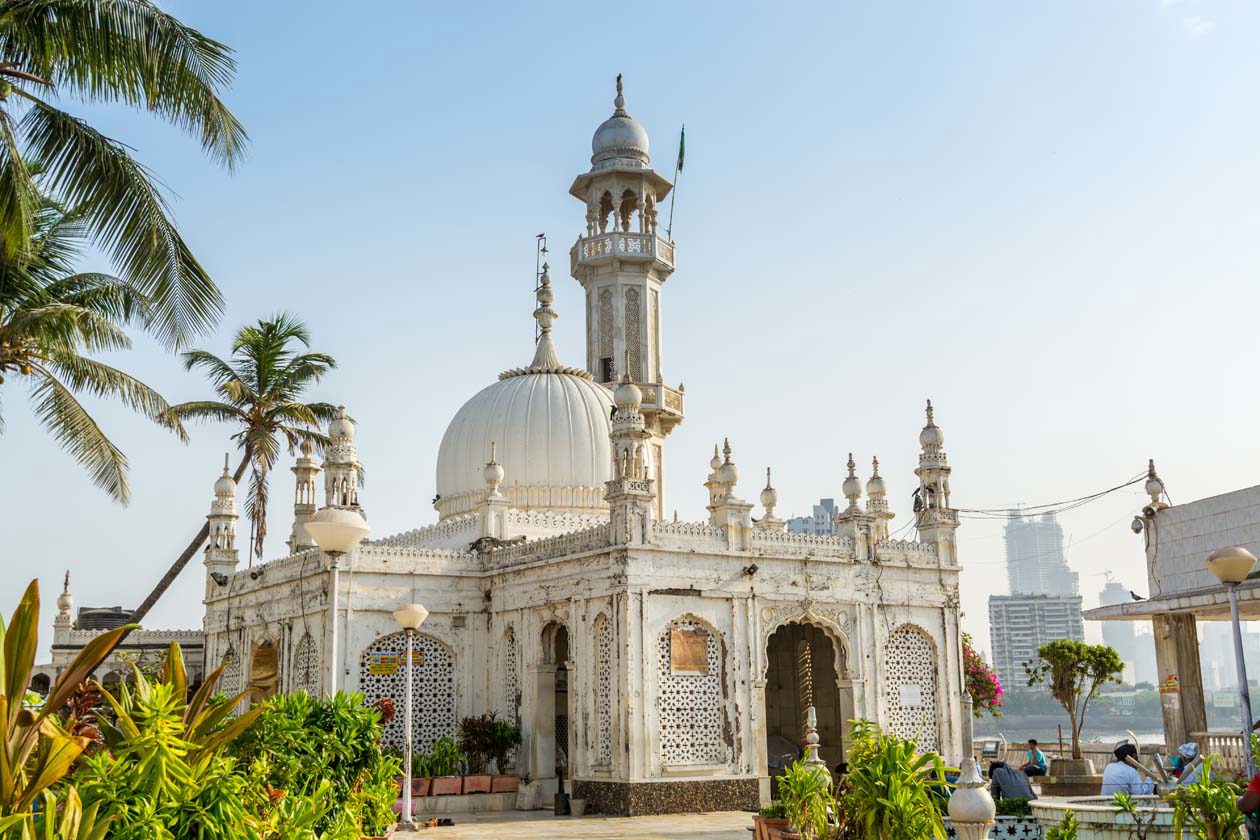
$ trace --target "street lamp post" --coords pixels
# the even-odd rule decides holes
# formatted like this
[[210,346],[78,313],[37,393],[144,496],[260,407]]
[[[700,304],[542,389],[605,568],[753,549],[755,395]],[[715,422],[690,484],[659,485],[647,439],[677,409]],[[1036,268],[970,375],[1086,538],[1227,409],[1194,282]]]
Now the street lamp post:
[[325,507],[314,514],[305,524],[307,532],[323,552],[330,556],[330,624],[331,628],[329,648],[329,695],[335,694],[337,688],[339,663],[338,652],[339,563],[341,557],[351,552],[371,530],[358,509],[346,507]]
[[406,640],[406,649],[404,723],[404,744],[403,763],[404,779],[401,824],[405,826],[412,826],[412,769],[413,735],[412,713],[413,697],[413,636],[428,614],[428,610],[420,604],[412,603],[394,611],[392,615],[403,629]]
[[1242,747],[1245,758],[1248,778],[1254,777],[1256,770],[1252,754],[1250,739],[1253,724],[1245,662],[1243,650],[1237,594],[1237,586],[1247,578],[1258,559],[1244,547],[1229,547],[1215,550],[1207,559],[1206,564],[1209,570],[1226,588],[1230,606],[1237,675],[1241,703],[1242,725]]

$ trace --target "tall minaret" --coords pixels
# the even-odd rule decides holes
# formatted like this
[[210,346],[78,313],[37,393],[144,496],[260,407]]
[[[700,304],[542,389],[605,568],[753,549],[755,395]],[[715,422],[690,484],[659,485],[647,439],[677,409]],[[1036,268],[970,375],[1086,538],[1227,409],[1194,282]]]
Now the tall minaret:
[[290,537],[287,543],[292,554],[316,545],[305,530],[304,525],[316,511],[317,493],[316,476],[321,470],[312,457],[313,445],[309,439],[304,439],[300,445],[300,456],[292,470],[296,479],[294,507],[294,519]]
[[360,466],[357,457],[357,449],[354,442],[356,425],[348,418],[344,406],[338,406],[338,416],[330,423],[328,433],[330,443],[325,452],[323,467],[325,475],[325,504],[330,507],[349,507],[360,509],[357,492]]
[[919,465],[915,471],[920,483],[915,502],[915,517],[921,540],[937,544],[940,561],[946,565],[956,565],[955,532],[958,526],[958,512],[950,507],[950,469],[944,447],[943,433],[934,421],[934,411],[929,399],[926,408],[927,421],[919,436],[921,447]]
[[683,419],[683,389],[664,385],[662,369],[660,286],[674,270],[674,243],[658,237],[658,207],[672,188],[672,183],[650,167],[649,142],[645,129],[627,113],[619,74],[613,115],[596,130],[592,140],[592,169],[576,178],[569,192],[586,205],[585,230],[571,250],[572,274],[586,291],[587,345],[587,368],[596,381],[613,388],[620,373],[627,373],[643,393],[642,413],[649,433],[656,486],[656,518],[663,515],[663,440]]
[[67,569],[64,579],[63,591],[58,597],[56,602],[58,613],[54,620],[53,645],[69,644],[70,639],[70,632],[73,628],[73,618],[72,613],[74,605],[74,600],[69,589],[70,573]]
[[235,572],[239,561],[235,543],[238,518],[236,500],[237,483],[233,480],[225,454],[224,471],[214,485],[215,496],[208,515],[209,533],[204,559],[207,575],[206,587],[207,599],[214,593],[224,577]]

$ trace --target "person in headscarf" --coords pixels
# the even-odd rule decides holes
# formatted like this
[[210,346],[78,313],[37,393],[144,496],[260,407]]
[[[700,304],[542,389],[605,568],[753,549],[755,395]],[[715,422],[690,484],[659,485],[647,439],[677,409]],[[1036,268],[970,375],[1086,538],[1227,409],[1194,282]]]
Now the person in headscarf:
[[1109,797],[1118,792],[1124,791],[1134,795],[1153,794],[1155,785],[1153,780],[1148,781],[1142,773],[1125,763],[1126,758],[1136,758],[1137,750],[1134,745],[1126,742],[1118,746],[1113,753],[1116,760],[1105,768],[1102,779],[1101,795]]
[[1186,768],[1198,755],[1198,744],[1191,742],[1179,746],[1178,755],[1174,760],[1174,774],[1179,778],[1179,785],[1186,785],[1193,784],[1200,779],[1202,771],[1202,764],[1197,764],[1187,772]]

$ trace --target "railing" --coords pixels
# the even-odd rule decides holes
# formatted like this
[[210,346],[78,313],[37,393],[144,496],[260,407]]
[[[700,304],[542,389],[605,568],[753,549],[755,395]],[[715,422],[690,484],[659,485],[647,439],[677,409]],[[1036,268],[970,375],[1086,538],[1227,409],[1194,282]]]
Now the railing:
[[1206,757],[1213,754],[1221,756],[1219,760],[1213,762],[1213,771],[1221,770],[1240,773],[1245,772],[1247,745],[1241,733],[1234,731],[1210,731],[1208,732],[1191,732],[1190,736],[1198,746],[1200,754]]
[[631,233],[614,231],[580,238],[571,251],[571,259],[574,265],[614,256],[626,259],[657,259],[671,266],[674,264],[674,248],[672,244],[652,234]]

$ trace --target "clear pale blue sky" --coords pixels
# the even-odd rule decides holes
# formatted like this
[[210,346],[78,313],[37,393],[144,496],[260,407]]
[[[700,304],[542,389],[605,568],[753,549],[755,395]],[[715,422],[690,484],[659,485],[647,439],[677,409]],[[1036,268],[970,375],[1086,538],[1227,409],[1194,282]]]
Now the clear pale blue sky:
[[[282,308],[300,313],[341,367],[313,396],[347,404],[359,421],[360,452],[371,476],[363,498],[378,537],[432,521],[434,457],[446,423],[466,397],[530,357],[534,233],[551,234],[561,357],[581,363],[581,291],[563,270],[584,213],[566,187],[588,165],[590,132],[610,113],[613,76],[624,72],[629,111],[650,130],[656,166],[671,171],[680,122],[689,128],[675,227],[680,266],[663,294],[666,378],[687,383],[688,419],[669,440],[667,504],[692,520],[704,514],[704,476],[713,441],[729,434],[750,500],[771,463],[785,514],[804,513],[819,496],[838,496],[846,453],[881,459],[900,527],[908,510],[923,398],[934,398],[954,471],[954,502],[969,508],[1074,497],[1125,481],[1154,456],[1176,502],[1256,483],[1257,208],[1260,6],[1247,2],[1081,2],[1042,4],[975,3],[643,4],[172,3],[175,13],[237,49],[241,72],[228,98],[254,138],[250,158],[235,177],[216,169],[178,132],[125,109],[76,109],[130,145],[174,190],[178,222],[229,301],[221,330],[200,344],[224,353],[231,329]],[[131,460],[135,499],[126,510],[113,505],[31,420],[25,395],[5,385],[0,600],[6,614],[29,576],[45,579],[45,633],[62,569],[73,568],[79,605],[137,604],[201,523],[227,442],[223,427],[197,427],[188,447],[112,405],[94,410]],[[1126,528],[1140,496],[1124,492],[1063,518],[1089,605],[1109,568],[1138,590],[1146,589],[1141,544]],[[966,522],[959,535],[967,625],[988,648],[985,596],[1005,589],[1000,523]],[[146,338],[116,359],[175,401],[203,397],[206,386]],[[150,617],[150,626],[200,626],[199,557]],[[284,462],[273,490],[272,555],[287,533],[291,481]]]

